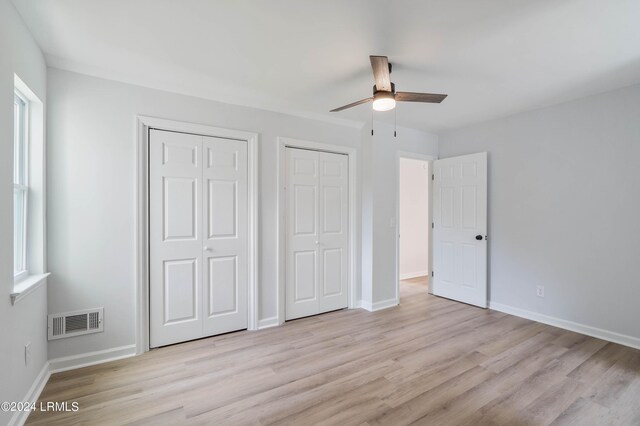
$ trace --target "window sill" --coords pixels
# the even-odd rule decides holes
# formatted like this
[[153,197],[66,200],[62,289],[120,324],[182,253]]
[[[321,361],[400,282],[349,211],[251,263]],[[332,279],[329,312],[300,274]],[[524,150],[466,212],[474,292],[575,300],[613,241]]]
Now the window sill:
[[46,278],[51,274],[49,273],[42,274],[30,275],[26,277],[22,280],[14,284],[14,288],[12,293],[10,295],[13,306],[19,301],[34,291],[45,283],[46,283]]

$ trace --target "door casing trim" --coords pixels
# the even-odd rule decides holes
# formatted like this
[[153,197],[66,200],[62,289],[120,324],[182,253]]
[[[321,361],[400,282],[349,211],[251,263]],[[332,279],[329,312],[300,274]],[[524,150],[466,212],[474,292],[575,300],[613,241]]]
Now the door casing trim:
[[[400,244],[399,240],[400,232],[400,161],[402,158],[420,160],[428,163],[433,174],[433,162],[438,159],[431,155],[402,151],[398,151],[396,157],[396,230],[396,236],[395,240],[396,244],[395,252],[396,256],[395,263],[396,291],[396,304],[400,303],[400,255]],[[433,183],[432,179],[428,179],[427,188],[428,186],[428,223],[431,223],[433,219],[432,209],[433,201]],[[433,231],[430,227],[428,239],[428,262],[427,275],[431,276],[432,263]],[[432,280],[428,279],[428,292],[432,294]]]
[[285,202],[285,185],[286,179],[285,156],[286,148],[297,148],[331,153],[344,154],[348,156],[349,173],[348,184],[349,195],[348,202],[349,215],[348,256],[348,310],[358,307],[356,291],[357,271],[356,257],[357,249],[357,150],[352,147],[329,144],[283,137],[278,137],[278,156],[277,160],[278,180],[277,187],[278,191],[277,200],[277,277],[277,321],[279,326],[285,322],[286,314],[286,299],[285,295],[286,287],[286,218],[287,214]]
[[135,327],[136,339],[136,354],[141,354],[149,350],[150,321],[149,316],[149,239],[148,231],[149,221],[149,181],[148,177],[149,147],[149,128],[246,141],[248,148],[248,295],[248,330],[258,330],[258,307],[259,241],[258,179],[259,173],[258,148],[259,133],[220,128],[199,124],[139,115],[135,119],[136,161],[136,213],[135,217],[136,255],[135,263],[136,277],[136,323]]

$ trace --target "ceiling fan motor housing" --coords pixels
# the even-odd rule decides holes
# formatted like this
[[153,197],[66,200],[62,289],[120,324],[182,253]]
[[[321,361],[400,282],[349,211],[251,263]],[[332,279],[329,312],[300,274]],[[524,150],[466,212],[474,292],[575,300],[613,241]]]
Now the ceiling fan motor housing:
[[390,93],[395,94],[395,85],[392,81],[391,83],[391,90],[390,92],[386,91],[381,91],[377,90],[375,83],[373,86],[373,93],[374,97],[377,93]]

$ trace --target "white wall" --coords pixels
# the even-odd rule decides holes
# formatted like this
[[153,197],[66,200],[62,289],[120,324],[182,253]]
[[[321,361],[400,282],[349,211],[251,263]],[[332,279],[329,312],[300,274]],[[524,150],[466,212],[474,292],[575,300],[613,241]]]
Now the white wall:
[[[44,103],[46,99],[46,66],[42,54],[11,3],[6,0],[0,0],[0,202],[0,367],[0,401],[23,401],[30,387],[47,361],[46,319],[47,307],[47,289],[44,285],[12,307],[9,296],[13,288],[13,109],[14,73],[18,75]],[[32,359],[29,366],[25,366],[24,353],[24,345],[30,341],[32,346]],[[13,413],[0,411],[0,424],[7,424]]]
[[406,158],[400,158],[400,183],[399,187],[400,215],[399,221],[400,229],[400,257],[399,261],[400,275],[402,279],[428,275],[429,237],[430,224],[429,219],[429,191],[428,193],[430,175],[428,161]]
[[101,306],[105,308],[105,324],[103,333],[50,342],[49,355],[54,358],[134,344],[135,304],[134,236],[135,202],[135,116],[146,115],[260,133],[260,236],[259,319],[271,318],[276,315],[277,266],[275,260],[276,251],[277,135],[359,148],[362,136],[359,128],[332,124],[249,108],[224,104],[96,78],[54,69],[49,69],[49,183],[49,266],[52,273],[49,289],[49,309],[50,313]]
[[361,284],[357,290],[358,299],[370,305],[373,299],[372,288],[373,279],[372,275],[373,271],[373,196],[372,180],[373,178],[372,157],[372,144],[367,142],[371,139],[370,130],[365,125],[361,130],[360,136],[362,143],[360,152],[359,177],[360,185],[359,190],[361,194],[361,222],[360,227],[361,243],[360,247],[361,257],[360,261],[361,275]]
[[[582,324],[633,337],[640,345],[640,288],[638,274],[640,253],[640,84],[607,93],[462,129],[445,132],[440,137],[440,157],[445,157],[487,151],[489,168],[489,277],[491,302]],[[545,298],[536,298],[536,285],[545,285]]]
[[[371,149],[372,243],[371,263],[372,267],[372,298],[371,303],[375,306],[385,306],[398,300],[397,289],[398,268],[397,263],[397,220],[396,216],[398,181],[398,152],[411,152],[438,157],[438,139],[437,135],[406,128],[398,128],[397,138],[393,138],[393,127],[382,123],[376,123],[373,137],[369,135],[363,141],[363,148],[369,143]],[[366,282],[363,278],[363,294]],[[363,302],[367,301],[363,295]]]

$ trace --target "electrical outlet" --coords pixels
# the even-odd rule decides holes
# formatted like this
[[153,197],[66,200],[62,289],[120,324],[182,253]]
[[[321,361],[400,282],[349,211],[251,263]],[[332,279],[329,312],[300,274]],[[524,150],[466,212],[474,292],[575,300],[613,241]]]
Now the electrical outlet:
[[537,286],[536,289],[536,293],[537,297],[544,298],[544,286]]
[[25,366],[27,366],[30,364],[31,360],[31,342],[27,342],[25,345],[24,350],[25,348]]

